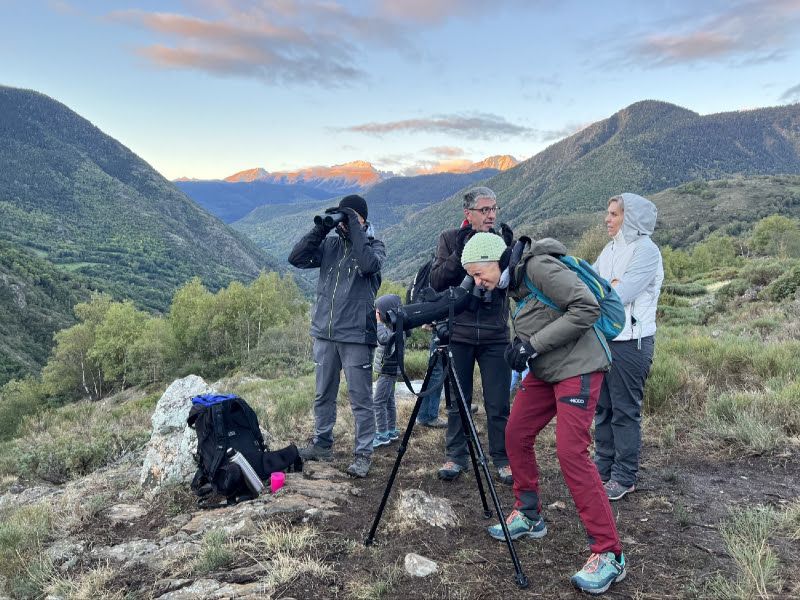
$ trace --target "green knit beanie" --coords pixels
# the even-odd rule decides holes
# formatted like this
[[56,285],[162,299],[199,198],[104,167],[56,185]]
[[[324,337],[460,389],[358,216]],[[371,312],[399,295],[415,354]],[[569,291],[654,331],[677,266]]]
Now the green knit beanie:
[[461,263],[464,266],[469,263],[499,261],[503,253],[506,249],[506,245],[504,241],[500,236],[487,232],[478,232],[472,236],[466,244],[462,253]]

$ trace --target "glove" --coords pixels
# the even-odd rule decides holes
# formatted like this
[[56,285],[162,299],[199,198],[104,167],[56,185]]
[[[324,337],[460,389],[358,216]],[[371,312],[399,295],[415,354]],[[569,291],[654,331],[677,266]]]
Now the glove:
[[465,244],[474,232],[470,224],[462,227],[458,230],[456,243],[456,247],[455,252],[458,257],[461,258]]
[[515,338],[513,342],[508,346],[505,352],[505,359],[508,365],[514,370],[520,372],[524,371],[528,364],[528,360],[538,355],[535,350],[529,342],[522,342],[519,338]]
[[338,208],[338,212],[345,214],[347,218],[349,223],[353,223],[358,226],[360,226],[358,219],[358,213],[353,209],[349,207]]
[[511,247],[513,242],[513,232],[511,228],[505,223],[500,223],[500,234],[504,241],[507,247]]

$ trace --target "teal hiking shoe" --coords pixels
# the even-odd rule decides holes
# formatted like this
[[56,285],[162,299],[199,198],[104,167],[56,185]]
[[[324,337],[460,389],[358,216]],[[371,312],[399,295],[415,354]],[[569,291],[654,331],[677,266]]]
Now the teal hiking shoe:
[[[543,538],[547,532],[546,524],[541,516],[535,521],[527,517],[522,513],[515,509],[510,513],[506,519],[506,523],[511,539],[515,540],[522,537]],[[499,524],[486,528],[492,538],[499,540],[504,540],[505,538],[501,524]]]
[[400,430],[398,429],[399,428],[389,429],[388,434],[390,441],[394,441],[398,439],[400,434]]
[[372,444],[373,448],[377,448],[381,446],[390,445],[391,441],[389,432],[376,432],[374,439]]
[[590,594],[598,595],[607,591],[612,584],[623,580],[626,575],[626,567],[624,554],[619,555],[621,560],[617,561],[613,551],[603,553],[593,553],[580,571],[573,575],[571,581],[575,587]]

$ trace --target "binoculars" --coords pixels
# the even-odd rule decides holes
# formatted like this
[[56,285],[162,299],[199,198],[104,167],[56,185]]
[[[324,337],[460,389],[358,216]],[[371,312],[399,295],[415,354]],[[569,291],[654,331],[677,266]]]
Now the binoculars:
[[329,229],[333,228],[339,223],[345,221],[346,215],[340,212],[329,214],[323,215],[316,215],[314,218],[314,223],[318,226],[322,225]]

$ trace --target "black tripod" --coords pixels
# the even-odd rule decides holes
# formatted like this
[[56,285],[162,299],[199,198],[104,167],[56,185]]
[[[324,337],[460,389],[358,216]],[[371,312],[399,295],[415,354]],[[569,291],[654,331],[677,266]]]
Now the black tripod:
[[[520,588],[528,588],[528,579],[523,572],[505,521],[505,516],[502,510],[483,450],[479,439],[470,408],[466,403],[462,388],[454,369],[452,353],[448,347],[446,335],[440,335],[440,343],[430,358],[421,391],[415,394],[417,398],[406,429],[397,451],[398,455],[392,470],[379,507],[369,533],[365,541],[366,547],[372,543],[403,457],[407,449],[413,428],[423,399],[426,394],[431,377],[437,363],[441,361],[444,374],[444,388],[447,407],[451,406],[451,384],[452,384],[468,447],[485,518],[491,518],[493,513],[488,506],[481,475],[485,478],[493,503],[501,525],[515,571],[515,581]],[[410,386],[404,372],[406,383]]]

